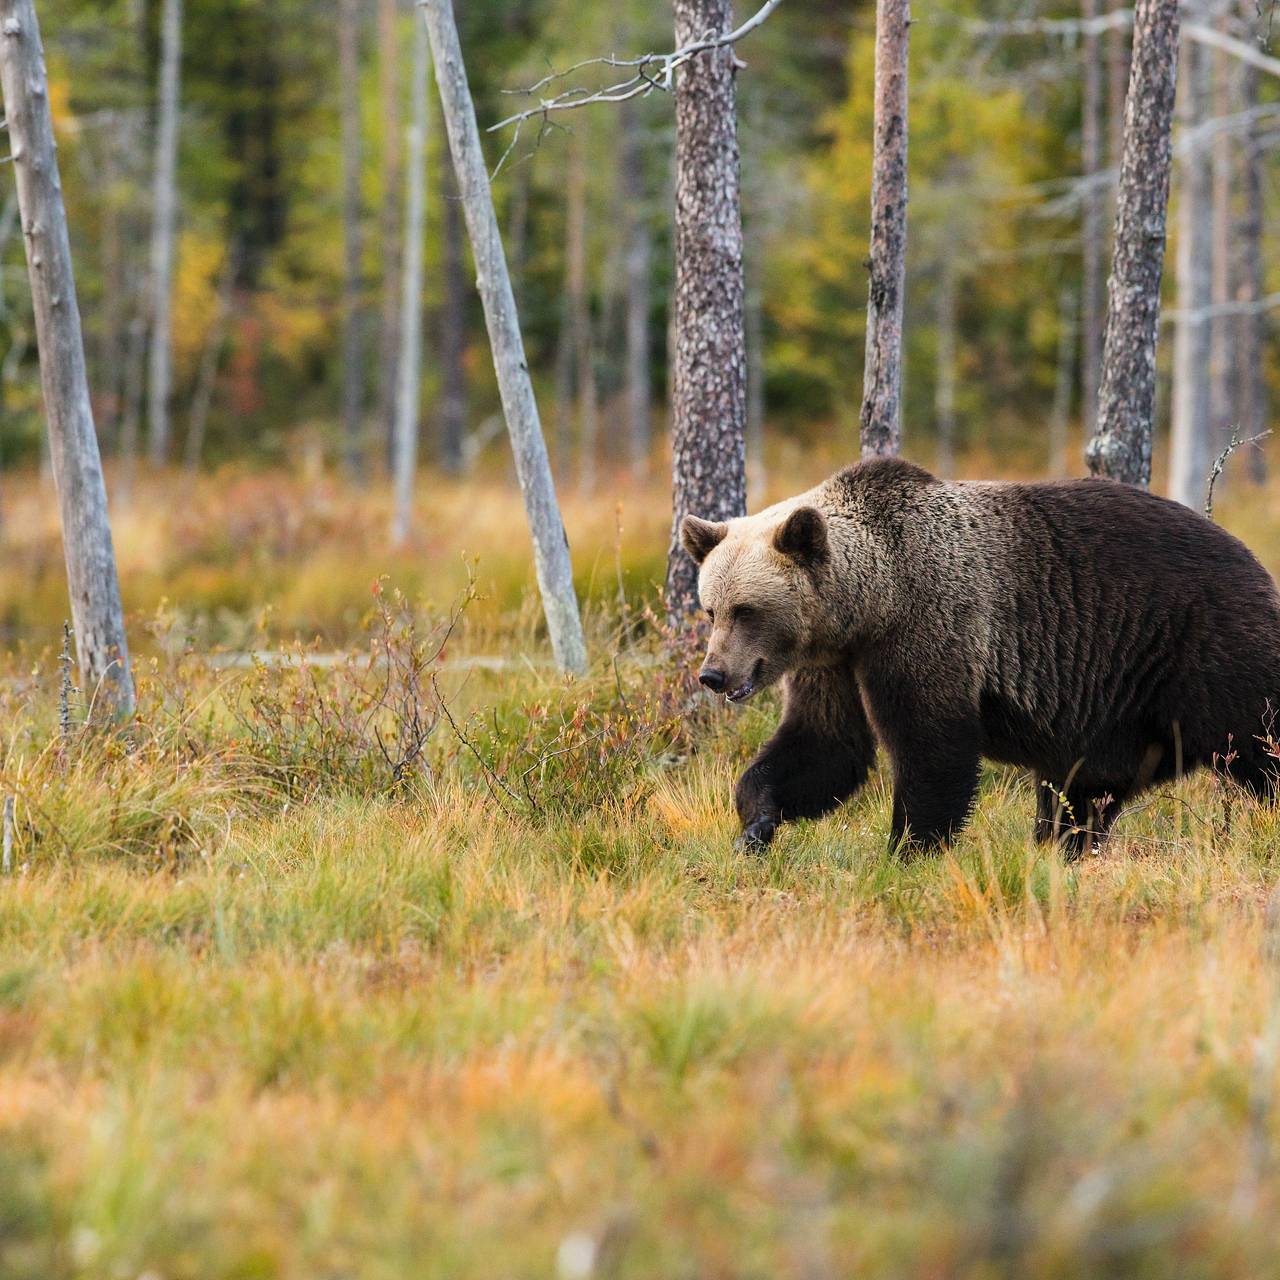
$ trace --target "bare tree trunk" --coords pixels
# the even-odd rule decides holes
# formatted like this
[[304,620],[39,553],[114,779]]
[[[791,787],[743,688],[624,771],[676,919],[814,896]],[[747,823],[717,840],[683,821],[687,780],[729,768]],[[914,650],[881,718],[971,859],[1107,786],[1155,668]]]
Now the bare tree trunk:
[[70,602],[83,688],[90,705],[111,715],[126,716],[134,710],[134,695],[103,475],[88,390],[83,343],[49,102],[48,83],[33,0],[0,0],[0,76],[11,155],[14,165],[33,304],[51,460],[60,509]]
[[1071,288],[1063,288],[1059,296],[1058,342],[1054,396],[1051,413],[1049,439],[1049,474],[1058,479],[1070,473],[1067,454],[1067,438],[1073,386],[1077,307],[1076,294]]
[[359,0],[339,0],[338,37],[342,155],[344,267],[342,363],[342,403],[344,434],[344,463],[348,476],[359,481],[364,479],[363,403],[364,385],[362,317],[361,154],[359,87]]
[[152,313],[148,399],[149,454],[153,464],[162,465],[168,458],[171,431],[170,402],[172,387],[172,321],[171,317],[177,201],[176,178],[182,23],[182,0],[164,0],[162,12],[160,83],[158,96],[151,263]]
[[397,0],[378,0],[379,83],[383,123],[382,156],[383,199],[381,221],[383,277],[380,340],[380,423],[385,441],[385,455],[388,463],[394,465],[396,404],[397,398],[401,282],[400,260],[401,229],[400,225],[401,205],[404,198],[401,149],[401,112],[397,34],[396,30]]
[[[1241,219],[1236,238],[1239,252],[1237,300],[1255,308],[1240,315],[1237,336],[1237,377],[1239,392],[1240,435],[1245,439],[1267,429],[1269,411],[1264,362],[1269,326],[1267,313],[1257,306],[1265,293],[1265,264],[1263,256],[1265,156],[1262,121],[1254,119],[1245,136],[1241,159]],[[1243,63],[1239,67],[1241,107],[1245,112],[1258,105],[1258,69]],[[1260,448],[1250,450],[1250,475],[1257,483],[1265,479],[1265,455]],[[1241,0],[1246,14],[1252,16],[1254,0]]]
[[627,432],[632,475],[639,480],[647,477],[652,451],[652,407],[650,357],[650,318],[652,246],[642,130],[634,102],[627,102],[622,106],[622,179],[626,235],[625,269],[626,287],[625,319]]
[[206,340],[193,397],[184,451],[184,465],[189,472],[198,470],[203,452],[207,424],[223,349],[226,339],[231,317],[237,253],[234,245],[229,245],[218,285],[215,316]]
[[394,441],[394,471],[395,505],[392,529],[392,546],[401,546],[409,540],[412,525],[414,485],[417,467],[422,345],[423,244],[425,225],[425,174],[428,119],[428,95],[429,55],[425,23],[415,23],[414,28],[410,123],[407,136],[407,176],[402,267],[397,396]]
[[[1223,136],[1212,147],[1212,199],[1211,204],[1212,256],[1211,302],[1227,305],[1233,300],[1232,275],[1232,186],[1235,144],[1234,137]],[[1209,376],[1210,380],[1209,453],[1214,456],[1227,443],[1235,417],[1234,345],[1238,317],[1217,314],[1209,322]],[[1226,118],[1234,109],[1234,61],[1226,52],[1202,50],[1202,54],[1212,65],[1213,87],[1212,114],[1218,118]],[[1219,13],[1218,28],[1228,34],[1228,10]]]
[[[1203,144],[1187,147],[1180,164],[1176,267],[1178,316],[1175,333],[1169,497],[1200,510],[1212,452],[1210,429],[1210,325],[1204,311],[1211,303],[1213,243],[1211,213],[1211,165]],[[1182,50],[1184,85],[1179,110],[1185,137],[1208,117],[1210,54],[1196,42],[1184,41]]]
[[943,262],[936,298],[936,340],[935,412],[937,436],[936,473],[945,478],[953,475],[955,462],[955,385],[957,298],[956,266],[949,255]]
[[[697,607],[697,568],[680,543],[680,524],[687,513],[715,520],[738,516],[745,512],[745,348],[743,253],[733,51],[720,49],[699,54],[679,70],[676,88],[675,209],[675,354],[672,427],[673,521],[666,581],[666,605],[673,618],[687,618]],[[732,0],[674,0],[676,47],[709,33],[721,34],[732,29]]]
[[534,546],[536,572],[553,652],[558,665],[568,671],[585,671],[586,655],[567,542],[531,383],[477,125],[450,0],[423,0],[421,8],[429,35],[444,118],[466,218],[505,417]]
[[441,464],[451,474],[460,474],[464,466],[463,440],[466,428],[467,406],[466,372],[464,367],[466,328],[466,284],[464,271],[463,220],[454,161],[446,154],[443,161],[444,179],[443,222],[443,298],[440,335],[441,389],[440,408]]
[[1117,193],[1116,230],[1097,428],[1088,445],[1085,457],[1093,474],[1144,486],[1149,485],[1156,372],[1155,366],[1171,155],[1171,130],[1177,73],[1178,0],[1136,0],[1131,73],[1126,101],[1124,143]]
[[870,271],[863,395],[860,418],[862,458],[897,455],[901,441],[902,327],[905,284],[907,193],[909,0],[876,0],[876,26],[870,256],[867,263]]
[[[1130,68],[1129,63],[1129,32],[1125,26],[1117,23],[1110,28],[1107,37],[1108,92],[1108,165],[1118,172],[1121,162],[1123,146],[1125,101]],[[1113,15],[1120,15],[1129,7],[1128,0],[1110,0],[1109,12]]]
[[[1085,186],[1082,208],[1081,372],[1082,412],[1086,434],[1091,435],[1096,428],[1103,339],[1103,216],[1105,196],[1097,181],[1101,166],[1102,69],[1098,37],[1087,27],[1082,42],[1083,82],[1081,155]],[[1082,17],[1087,24],[1097,17],[1097,0],[1082,0]]]

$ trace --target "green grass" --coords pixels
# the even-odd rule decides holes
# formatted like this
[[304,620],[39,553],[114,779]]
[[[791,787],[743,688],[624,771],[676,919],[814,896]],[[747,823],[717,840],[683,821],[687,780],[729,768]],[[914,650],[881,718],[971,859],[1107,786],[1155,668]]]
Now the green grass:
[[[0,882],[0,1278],[683,1277],[1260,1277],[1279,1273],[1280,819],[1203,775],[1153,795],[1124,816],[1106,852],[1071,866],[1028,840],[1035,797],[1016,773],[988,769],[972,827],[947,855],[904,862],[887,854],[888,792],[884,775],[829,820],[789,827],[762,858],[733,852],[732,778],[777,715],[773,701],[734,711],[694,696],[691,655],[667,654],[650,624],[632,644],[596,610],[589,678],[566,682],[548,671],[535,624],[487,604],[456,633],[439,668],[435,626],[386,592],[361,649],[338,668],[219,671],[164,644],[142,660],[140,717],[123,734],[56,736],[56,669],[47,658],[14,660],[5,687],[0,789],[17,797],[16,874]],[[434,728],[408,768],[393,768],[411,703]],[[513,665],[496,673],[447,665],[498,640]]]

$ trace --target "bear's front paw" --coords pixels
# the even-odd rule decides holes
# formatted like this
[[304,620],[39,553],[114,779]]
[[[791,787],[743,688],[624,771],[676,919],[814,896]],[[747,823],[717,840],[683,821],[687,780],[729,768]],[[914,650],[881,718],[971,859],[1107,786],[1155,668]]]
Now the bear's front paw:
[[771,842],[776,831],[777,823],[770,818],[759,818],[746,825],[735,843],[735,848],[741,851],[756,853],[762,852]]

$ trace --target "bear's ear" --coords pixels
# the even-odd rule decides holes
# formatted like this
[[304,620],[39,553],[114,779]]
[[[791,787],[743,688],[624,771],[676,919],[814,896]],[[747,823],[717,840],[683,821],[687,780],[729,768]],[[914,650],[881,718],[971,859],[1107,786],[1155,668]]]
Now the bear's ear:
[[685,515],[681,525],[681,541],[686,551],[698,565],[702,564],[708,554],[728,535],[728,523],[707,521],[692,515]]
[[778,551],[802,564],[816,564],[825,557],[828,545],[827,524],[821,512],[810,506],[802,506],[793,511],[777,529],[774,536],[774,546]]

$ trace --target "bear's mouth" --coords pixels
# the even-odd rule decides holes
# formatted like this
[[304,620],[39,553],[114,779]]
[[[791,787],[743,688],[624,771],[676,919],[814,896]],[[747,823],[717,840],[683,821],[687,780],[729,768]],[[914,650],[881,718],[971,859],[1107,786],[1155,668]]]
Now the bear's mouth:
[[726,691],[724,695],[727,702],[738,703],[748,700],[756,691],[758,678],[763,664],[763,660],[758,660],[750,677],[734,689]]

